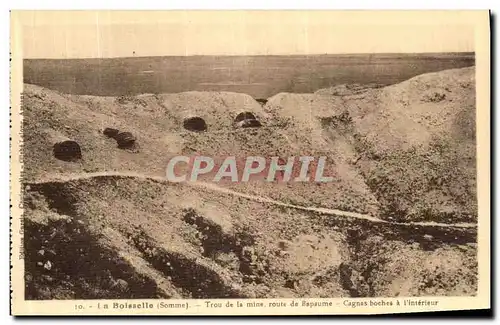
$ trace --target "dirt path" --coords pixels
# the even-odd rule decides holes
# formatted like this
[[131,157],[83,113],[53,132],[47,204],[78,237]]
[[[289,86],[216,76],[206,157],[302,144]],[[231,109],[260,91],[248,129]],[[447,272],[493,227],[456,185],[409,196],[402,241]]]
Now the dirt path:
[[[381,219],[365,214],[334,209],[315,207],[309,207],[290,204],[274,200],[269,198],[253,195],[243,193],[224,188],[211,183],[199,182],[185,182],[184,184],[189,186],[201,188],[226,194],[241,197],[250,200],[298,210],[313,212],[320,214],[333,216],[367,220],[371,222],[397,225],[425,227],[463,228],[476,228],[478,225],[471,223],[457,223],[453,224],[432,222],[410,222],[406,223],[389,221]],[[75,174],[51,175],[40,180],[26,182],[26,184],[40,184],[52,182],[64,182],[76,180],[89,179],[99,177],[127,177],[148,180],[152,180],[163,183],[169,183],[164,177],[151,175],[147,175],[131,172],[126,172],[106,171],[104,172],[99,172]]]

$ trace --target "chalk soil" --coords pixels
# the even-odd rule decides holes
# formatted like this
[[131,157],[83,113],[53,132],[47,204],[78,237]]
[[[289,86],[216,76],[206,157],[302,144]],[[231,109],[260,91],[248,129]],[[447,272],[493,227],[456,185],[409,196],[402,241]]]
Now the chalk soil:
[[[34,299],[134,298],[315,297],[474,295],[477,289],[476,233],[474,228],[457,228],[452,225],[477,222],[475,163],[475,106],[474,71],[474,67],[421,75],[399,84],[381,88],[343,86],[310,94],[277,94],[262,105],[247,95],[221,92],[194,92],[126,97],[103,97],[70,95],[27,84],[23,96],[23,139],[26,270],[26,298]],[[203,154],[222,157],[228,155],[327,156],[337,172],[337,181],[326,184],[218,184],[229,191],[216,191],[208,187],[166,183],[150,178],[114,175],[65,180],[63,175],[83,175],[96,172],[131,172],[148,176],[162,177],[169,158],[181,154]],[[339,217],[231,195],[231,191],[262,197],[288,204],[346,211],[369,215],[388,222],[380,223],[364,219]],[[59,136],[77,141],[82,150],[82,159],[76,163],[53,158],[53,139]],[[132,133],[138,139],[139,151],[118,149],[116,141],[101,134],[106,127]],[[233,119],[243,110],[253,112],[263,124],[260,128],[241,129],[233,127]],[[202,117],[207,122],[207,132],[193,132],[182,129],[182,119],[193,115]],[[431,226],[432,222],[446,225]]]

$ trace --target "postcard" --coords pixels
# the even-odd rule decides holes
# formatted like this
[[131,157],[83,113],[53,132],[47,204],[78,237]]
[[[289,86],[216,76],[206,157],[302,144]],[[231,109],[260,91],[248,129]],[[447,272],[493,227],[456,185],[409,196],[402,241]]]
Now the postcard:
[[11,11],[11,309],[13,315],[352,315],[490,309],[490,15],[489,11]]

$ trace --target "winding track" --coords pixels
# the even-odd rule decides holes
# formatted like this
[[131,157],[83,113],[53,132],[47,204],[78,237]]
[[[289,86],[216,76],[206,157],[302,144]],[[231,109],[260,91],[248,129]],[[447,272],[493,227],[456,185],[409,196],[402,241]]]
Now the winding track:
[[[211,183],[201,182],[185,182],[181,184],[235,196],[258,202],[265,203],[298,210],[312,212],[324,215],[329,215],[337,217],[344,217],[348,218],[361,219],[376,223],[381,223],[397,225],[425,227],[460,228],[477,228],[477,224],[471,223],[453,223],[421,222],[406,222],[408,223],[388,221],[365,214],[334,209],[315,207],[309,207],[290,204],[268,198],[239,192],[229,189],[221,187]],[[159,176],[147,175],[131,172],[104,171],[106,172],[81,173],[77,174],[49,175],[50,176],[40,180],[24,182],[26,185],[33,184],[39,184],[55,182],[64,182],[102,177],[123,177],[150,180],[163,183],[170,183],[163,177]]]

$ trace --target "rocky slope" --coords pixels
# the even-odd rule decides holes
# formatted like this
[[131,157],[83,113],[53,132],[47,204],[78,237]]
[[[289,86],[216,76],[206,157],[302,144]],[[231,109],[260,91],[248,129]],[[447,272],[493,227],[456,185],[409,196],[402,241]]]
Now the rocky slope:
[[[477,218],[475,183],[475,106],[474,71],[473,67],[422,75],[389,87],[343,86],[319,91],[314,94],[277,94],[262,105],[245,94],[196,92],[125,97],[103,97],[68,95],[26,84],[23,99],[23,130],[26,270],[26,294],[29,299],[111,298],[116,297],[307,297],[429,295],[473,295],[477,286],[476,235],[474,228],[456,228],[453,224],[464,222],[474,223]],[[325,155],[336,174],[336,182],[322,184],[222,183],[223,188],[298,205],[365,213],[390,222],[384,223],[334,216],[256,201],[207,188],[161,182],[148,176],[163,176],[169,158],[180,154],[204,154],[217,157],[258,155],[269,156]],[[76,162],[61,161],[53,157],[54,140],[68,137],[77,141],[82,150],[82,159]],[[118,149],[116,141],[101,134],[107,126],[130,132],[138,139],[139,151]],[[262,128],[235,129],[233,119],[242,111],[253,112],[262,123]],[[64,175],[81,175],[101,171],[133,172],[145,177],[129,177],[114,175],[65,180]],[[182,127],[184,119],[193,116],[203,117],[208,128],[206,132],[191,132]],[[416,221],[447,223],[451,226],[415,225]]]

